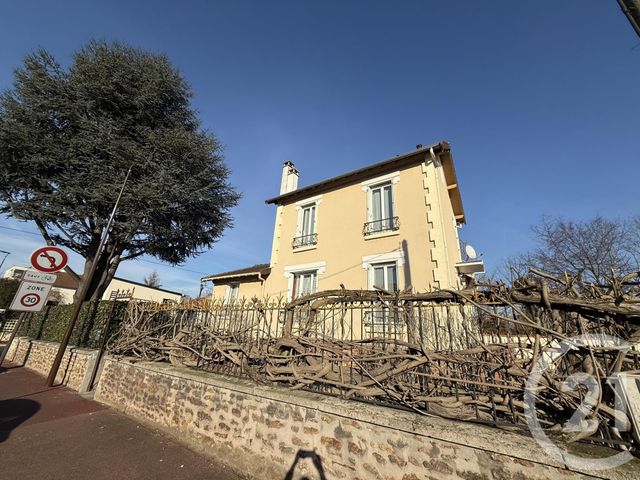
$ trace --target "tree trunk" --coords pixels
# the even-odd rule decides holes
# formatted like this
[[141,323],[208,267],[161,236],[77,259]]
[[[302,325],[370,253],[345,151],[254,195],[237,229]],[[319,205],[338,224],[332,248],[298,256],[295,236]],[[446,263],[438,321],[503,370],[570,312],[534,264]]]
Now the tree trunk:
[[100,300],[114,276],[120,261],[121,252],[117,252],[117,246],[108,241],[99,259],[95,258],[97,254],[97,246],[93,241],[91,246],[84,265],[83,273],[74,297],[75,302],[82,286],[87,279],[92,268],[93,263],[97,261],[92,280],[82,301],[96,300]]

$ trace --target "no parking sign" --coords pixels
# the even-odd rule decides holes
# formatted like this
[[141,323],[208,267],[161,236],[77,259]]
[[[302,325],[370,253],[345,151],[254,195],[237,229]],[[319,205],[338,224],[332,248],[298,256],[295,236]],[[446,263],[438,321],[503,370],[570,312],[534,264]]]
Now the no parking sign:
[[53,273],[62,270],[66,265],[68,261],[68,256],[64,250],[55,246],[45,246],[47,247],[42,247],[33,252],[30,258],[31,265],[38,271],[46,273]]

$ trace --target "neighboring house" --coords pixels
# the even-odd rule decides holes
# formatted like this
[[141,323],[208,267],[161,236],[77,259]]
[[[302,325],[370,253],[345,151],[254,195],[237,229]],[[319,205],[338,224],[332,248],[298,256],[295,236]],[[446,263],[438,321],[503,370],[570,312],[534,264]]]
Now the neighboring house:
[[[118,291],[122,292],[127,291],[131,291],[133,299],[161,302],[179,302],[182,298],[182,294],[177,292],[155,287],[151,287],[141,283],[117,277],[114,277],[106,289],[102,299],[107,301],[111,296],[112,292]],[[73,302],[73,296],[77,288],[77,281],[65,271],[56,273],[57,277],[50,294],[50,300],[54,303],[67,304]],[[6,270],[3,276],[5,278],[12,278],[20,280],[28,267],[15,266]]]
[[348,289],[379,289],[395,291],[411,288],[419,291],[461,287],[461,275],[482,272],[482,262],[462,262],[457,228],[466,221],[449,143],[441,142],[429,147],[418,146],[414,151],[298,189],[299,173],[290,161],[283,165],[280,195],[265,201],[277,207],[270,263],[204,277],[201,281],[212,281],[214,285],[213,296],[220,299],[232,300],[240,297],[285,296],[290,299],[318,291],[344,287]]
[[262,297],[266,294],[264,287],[270,272],[270,264],[259,264],[253,266],[209,276],[201,278],[201,282],[212,281],[214,284],[214,296],[218,297],[222,296],[226,302],[231,302],[243,297],[245,298]]

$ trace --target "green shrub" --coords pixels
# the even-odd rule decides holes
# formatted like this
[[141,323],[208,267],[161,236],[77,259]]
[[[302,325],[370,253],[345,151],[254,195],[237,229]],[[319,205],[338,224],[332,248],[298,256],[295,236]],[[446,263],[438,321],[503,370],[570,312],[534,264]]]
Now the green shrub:
[[[102,340],[105,322],[113,306],[111,325],[111,333],[116,332],[117,325],[124,316],[126,309],[127,302],[94,301],[85,303],[82,307],[80,314],[73,331],[69,344],[75,346],[89,348],[98,348]],[[67,328],[72,310],[74,305],[46,306],[42,312],[28,315],[21,328],[19,334],[35,339],[60,342]]]
[[18,289],[20,282],[17,280],[9,278],[0,278],[0,309],[7,309],[9,306]]

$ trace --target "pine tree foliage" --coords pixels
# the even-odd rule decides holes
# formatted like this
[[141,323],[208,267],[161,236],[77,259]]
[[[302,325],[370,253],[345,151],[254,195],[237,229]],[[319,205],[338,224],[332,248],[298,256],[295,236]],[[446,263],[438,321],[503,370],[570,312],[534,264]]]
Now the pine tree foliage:
[[[240,196],[229,183],[229,171],[224,162],[221,144],[213,134],[203,129],[191,104],[192,89],[166,56],[115,43],[91,41],[74,54],[72,64],[65,69],[45,50],[27,55],[22,66],[16,70],[13,86],[0,95],[0,211],[15,218],[35,222],[46,241],[71,249],[86,258],[85,274],[93,261],[98,263],[94,282],[89,289],[88,299],[99,297],[113,276],[120,262],[147,254],[175,265],[211,247],[231,223],[230,211]],[[126,173],[132,164],[132,171],[104,254],[97,259],[97,246]]]

